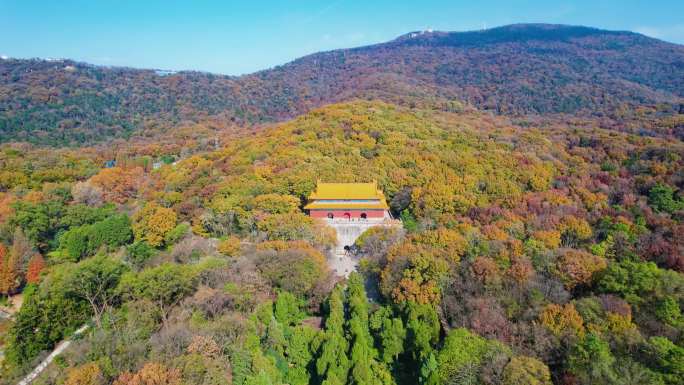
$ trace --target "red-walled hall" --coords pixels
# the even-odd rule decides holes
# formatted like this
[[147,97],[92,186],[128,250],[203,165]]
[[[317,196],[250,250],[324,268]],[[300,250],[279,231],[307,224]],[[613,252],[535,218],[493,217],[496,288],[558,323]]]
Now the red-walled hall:
[[358,210],[350,209],[348,210],[310,210],[310,216],[316,218],[344,219],[362,219],[369,218],[380,219],[384,217],[384,210],[372,210],[374,209]]

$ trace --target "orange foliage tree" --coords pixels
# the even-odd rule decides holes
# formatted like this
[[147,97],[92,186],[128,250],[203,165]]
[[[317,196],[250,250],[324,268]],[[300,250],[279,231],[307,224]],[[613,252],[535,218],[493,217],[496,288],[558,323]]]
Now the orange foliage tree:
[[13,210],[11,205],[15,199],[12,195],[4,193],[0,193],[0,223],[4,223],[13,213]]
[[32,284],[37,284],[40,280],[40,275],[45,267],[45,260],[41,254],[37,253],[30,260],[27,267],[26,278],[27,283]]
[[519,283],[522,284],[528,281],[530,277],[534,274],[534,269],[529,259],[523,256],[511,258],[511,265],[507,272],[507,274],[510,278]]
[[64,381],[64,385],[98,385],[104,383],[104,378],[100,369],[96,363],[92,362],[68,370],[66,380]]
[[2,244],[0,244],[0,294],[7,295],[12,294],[19,285],[19,272],[20,274],[16,252],[8,252],[7,248]]
[[557,262],[557,267],[560,277],[565,284],[566,288],[571,289],[581,284],[588,284],[595,273],[606,268],[607,264],[606,260],[602,257],[580,250],[572,249],[563,249],[560,257]]
[[179,369],[170,369],[163,365],[158,363],[146,363],[138,372],[134,373],[126,372],[120,375],[113,383],[113,385],[181,385],[181,375]]
[[144,173],[143,169],[139,167],[128,169],[117,167],[104,169],[90,179],[90,183],[94,186],[99,188],[103,193],[106,200],[115,202],[121,204],[136,196],[141,186]]

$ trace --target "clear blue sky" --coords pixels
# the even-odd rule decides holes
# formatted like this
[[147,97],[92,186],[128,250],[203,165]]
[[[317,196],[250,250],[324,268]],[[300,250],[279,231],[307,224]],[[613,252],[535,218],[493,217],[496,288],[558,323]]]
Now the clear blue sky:
[[684,44],[684,0],[640,1],[631,0],[521,1],[426,0],[422,1],[381,0],[280,1],[138,0],[0,0],[0,55],[23,58],[32,57],[70,58],[95,64],[182,70],[198,70],[237,75],[271,67],[313,52],[383,42],[410,31],[431,28],[437,30],[462,31],[522,22],[543,22],[594,26],[607,29],[632,30],[673,42]]

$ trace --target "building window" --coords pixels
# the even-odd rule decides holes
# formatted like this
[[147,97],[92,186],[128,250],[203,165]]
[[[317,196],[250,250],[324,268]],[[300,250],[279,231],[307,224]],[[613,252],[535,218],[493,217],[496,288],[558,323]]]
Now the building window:
[[334,214],[332,213],[328,213],[327,216],[329,219],[333,219],[334,218]]
[[361,213],[361,216],[360,214],[361,219],[365,219],[363,220],[367,219],[367,214],[365,213]]

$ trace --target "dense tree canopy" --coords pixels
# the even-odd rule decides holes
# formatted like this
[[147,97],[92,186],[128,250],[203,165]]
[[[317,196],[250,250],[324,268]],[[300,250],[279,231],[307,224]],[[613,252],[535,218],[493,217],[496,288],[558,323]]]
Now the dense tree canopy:
[[[119,148],[115,167],[97,167],[105,159],[91,148],[50,159],[41,149],[11,144],[0,148],[0,170],[9,172],[0,191],[0,296],[24,299],[10,321],[0,322],[0,347],[5,353],[1,383],[13,383],[59,342],[85,323],[92,327],[40,377],[43,383],[148,384],[158,380],[181,384],[566,384],[680,384],[683,375],[684,233],[681,198],[684,146],[678,141],[554,123],[542,128],[475,111],[450,112],[396,106],[380,102],[358,101],[321,108],[292,121],[265,127],[256,135],[237,134],[217,148],[181,131],[161,144],[134,141]],[[370,229],[359,238],[351,252],[360,269],[346,279],[333,275],[328,263],[337,236],[332,228],[307,216],[302,208],[317,179],[346,182],[377,180],[402,227]]]

